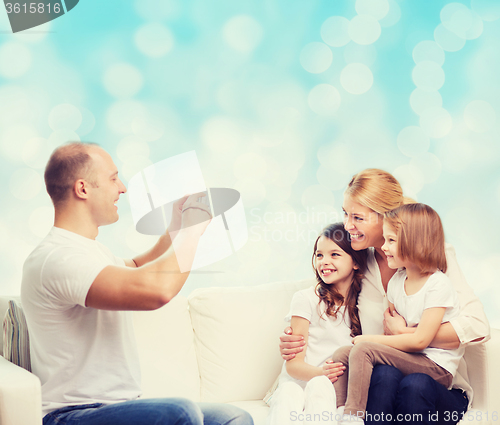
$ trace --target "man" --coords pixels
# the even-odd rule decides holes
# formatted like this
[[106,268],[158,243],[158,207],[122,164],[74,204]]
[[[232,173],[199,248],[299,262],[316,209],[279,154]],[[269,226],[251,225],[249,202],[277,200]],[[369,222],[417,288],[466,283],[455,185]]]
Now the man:
[[30,255],[24,264],[21,296],[30,334],[32,370],[41,379],[44,425],[60,424],[125,425],[134,424],[223,425],[249,425],[253,423],[248,413],[229,405],[197,404],[185,399],[141,399],[139,362],[133,334],[131,310],[154,310],[168,303],[181,289],[189,274],[180,272],[178,258],[184,266],[192,263],[200,237],[210,222],[211,216],[206,206],[196,201],[200,194],[183,198],[175,203],[170,229],[176,229],[176,254],[170,249],[172,242],[169,232],[161,236],[153,248],[131,260],[124,260],[114,256],[106,247],[95,240],[99,227],[116,222],[118,218],[116,202],[126,189],[118,177],[118,171],[109,154],[95,144],[73,143],[56,148],[45,169],[46,187],[55,207],[54,226],[48,235]]

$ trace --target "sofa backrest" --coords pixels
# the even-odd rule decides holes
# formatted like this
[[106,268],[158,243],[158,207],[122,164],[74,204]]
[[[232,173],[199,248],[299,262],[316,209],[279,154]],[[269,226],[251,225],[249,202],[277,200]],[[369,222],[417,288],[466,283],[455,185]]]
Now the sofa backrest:
[[[143,396],[152,398],[159,397],[186,397],[198,402],[200,398],[200,390],[199,375],[195,351],[193,332],[186,298],[178,295],[169,303],[156,311],[140,312],[134,312],[134,324],[141,366]],[[20,303],[20,297],[0,296],[0,318],[2,322],[9,305],[9,300],[15,300]],[[3,330],[0,339],[0,351],[3,347]]]
[[163,307],[154,311],[134,312],[134,324],[140,359],[142,378],[143,397],[153,398],[162,397],[185,397],[195,401],[200,401],[200,381],[197,360],[195,351],[193,330],[189,313],[187,300],[184,296],[178,295]]
[[287,324],[284,319],[288,311],[293,294],[297,291],[314,285],[314,278],[295,282],[281,282],[250,287],[207,288],[195,290],[188,298],[190,311],[195,337],[196,350],[201,379],[201,400],[209,402],[226,402],[262,399],[280,372],[283,363],[278,350],[279,336]]

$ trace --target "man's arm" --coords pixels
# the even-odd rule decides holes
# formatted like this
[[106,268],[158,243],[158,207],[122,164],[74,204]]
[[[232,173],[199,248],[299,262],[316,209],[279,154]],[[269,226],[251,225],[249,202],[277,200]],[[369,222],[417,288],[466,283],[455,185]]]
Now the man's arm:
[[176,237],[176,251],[169,249],[154,260],[136,268],[113,266],[107,266],[101,271],[92,284],[87,294],[86,301],[86,307],[110,310],[153,310],[159,308],[170,301],[179,292],[189,275],[189,271],[182,272],[178,263],[182,263],[182,270],[190,270],[200,238],[210,221],[211,216],[206,205],[192,201],[189,205],[196,206],[197,209],[186,209],[182,216],[183,226]]
[[[155,245],[149,250],[131,259],[124,259],[126,267],[140,267],[150,262],[155,260],[165,253],[172,245],[172,240],[170,235],[171,231],[174,235],[179,230],[182,224],[182,209],[189,196],[185,196],[177,201],[173,204],[172,216],[171,221],[165,234],[161,236]],[[191,195],[191,199],[205,196],[205,193],[197,193],[199,194]]]

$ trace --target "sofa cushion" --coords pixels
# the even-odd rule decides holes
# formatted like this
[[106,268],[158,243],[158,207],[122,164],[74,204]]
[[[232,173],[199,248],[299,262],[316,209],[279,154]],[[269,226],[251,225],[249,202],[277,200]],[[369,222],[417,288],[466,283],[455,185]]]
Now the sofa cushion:
[[195,290],[188,299],[191,318],[195,335],[195,340],[201,383],[201,400],[213,402],[230,402],[254,400],[261,400],[280,372],[283,361],[279,355],[278,338],[287,324],[283,319],[288,312],[292,296],[297,291],[314,285],[314,279],[291,282],[281,282],[251,287],[209,288]]
[[29,344],[29,338],[27,325],[24,313],[19,302],[10,299],[8,308],[3,321],[3,354],[4,358],[17,365],[31,372],[31,364]]
[[187,298],[178,295],[165,306],[155,311],[134,312],[134,326],[140,359],[142,380],[143,398],[168,397],[185,397],[198,402],[200,398],[200,391],[199,374],[194,344],[194,337],[188,307]]

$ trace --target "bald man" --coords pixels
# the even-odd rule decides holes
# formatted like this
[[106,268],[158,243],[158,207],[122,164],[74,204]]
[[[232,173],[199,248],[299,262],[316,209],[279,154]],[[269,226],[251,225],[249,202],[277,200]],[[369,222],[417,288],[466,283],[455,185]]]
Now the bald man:
[[45,184],[55,208],[54,226],[46,237],[30,255],[24,264],[21,297],[30,335],[32,369],[42,382],[43,425],[154,425],[252,425],[253,421],[248,413],[233,406],[221,404],[194,403],[186,399],[141,399],[139,360],[132,329],[131,310],[154,310],[166,304],[180,291],[190,272],[181,273],[176,256],[182,256],[183,266],[192,264],[200,236],[209,224],[211,216],[207,206],[196,201],[200,194],[184,198],[175,203],[170,229],[176,229],[176,253],[169,249],[172,243],[168,230],[149,251],[128,261],[117,257],[96,239],[99,227],[116,222],[119,218],[116,203],[126,189],[118,176],[118,170],[109,154],[96,144],[71,143],[55,149],[45,169]]

